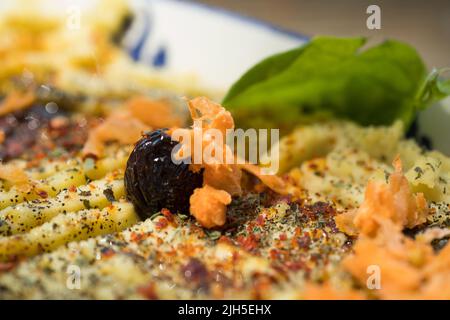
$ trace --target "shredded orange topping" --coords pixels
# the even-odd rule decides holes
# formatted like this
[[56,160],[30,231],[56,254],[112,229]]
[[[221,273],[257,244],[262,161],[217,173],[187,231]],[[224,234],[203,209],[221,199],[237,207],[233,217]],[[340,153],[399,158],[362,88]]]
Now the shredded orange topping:
[[197,220],[201,222],[204,227],[209,228],[225,224],[226,220],[226,206],[231,203],[231,198],[230,194],[223,190],[218,190],[206,184],[204,187],[195,189],[193,194],[190,199],[190,212]]
[[[191,146],[199,129],[204,133],[200,137],[203,148],[213,147],[213,157],[216,151],[223,155],[222,161],[205,161],[201,158],[201,164],[192,164],[190,168],[194,171],[203,169],[203,188],[195,190],[190,200],[191,207],[190,211],[204,227],[211,228],[224,225],[226,221],[226,207],[231,201],[231,196],[240,195],[242,191],[241,185],[242,169],[257,177],[268,187],[279,193],[286,193],[286,188],[283,180],[276,176],[262,175],[258,166],[250,164],[235,164],[238,161],[226,162],[227,156],[235,160],[234,156],[225,141],[227,129],[234,129],[234,122],[231,114],[221,106],[204,97],[200,97],[189,101],[188,105],[191,116],[194,121],[193,127],[189,129],[177,129],[185,132],[191,140]],[[153,101],[143,97],[136,97],[129,100],[123,108],[110,114],[103,123],[91,130],[82,152],[83,156],[89,156],[100,157],[104,150],[105,142],[114,141],[125,144],[133,143],[138,140],[144,131],[157,127],[167,127],[178,128],[182,123],[182,118],[173,115],[174,113],[167,104],[161,101]],[[222,139],[218,141],[208,133],[208,129],[216,129],[222,133]],[[179,156],[185,156],[181,148]],[[194,157],[194,149],[191,156]]]
[[279,177],[275,175],[265,175],[261,173],[261,168],[257,166],[247,163],[239,166],[239,167],[255,176],[270,189],[280,194],[287,194],[287,186],[285,182]]
[[[234,129],[234,122],[231,114],[220,105],[211,101],[205,97],[198,97],[188,102],[190,113],[194,123],[192,129],[184,129],[187,135],[191,140],[192,146],[197,133],[201,132],[202,148],[210,148],[222,155],[222,162],[218,161],[209,162],[202,158],[201,164],[192,164],[193,170],[197,170],[204,169],[203,178],[204,176],[203,188],[196,190],[190,200],[191,208],[191,212],[202,226],[209,228],[218,227],[224,225],[226,221],[226,205],[230,203],[232,196],[242,194],[241,182],[242,170],[244,170],[259,178],[266,186],[277,192],[286,193],[286,187],[283,180],[276,176],[269,176],[262,175],[258,166],[250,164],[238,164],[235,158],[225,140],[227,130]],[[208,133],[208,129],[218,129],[222,134],[222,140],[218,141]],[[232,163],[226,162],[227,156],[232,157]],[[209,194],[213,200],[212,205],[206,196]],[[217,194],[220,194],[222,201],[217,201]],[[195,157],[194,148],[191,149],[193,159]],[[229,202],[222,192],[225,192],[229,197]],[[180,155],[182,157],[182,150],[181,148]]]
[[426,201],[422,193],[412,194],[408,181],[403,175],[401,162],[398,157],[393,164],[395,169],[394,173],[390,175],[388,184],[372,181],[368,183],[363,204],[355,211],[350,211],[336,218],[337,226],[344,232],[350,235],[355,235],[357,229],[366,234],[374,234],[377,230],[380,224],[380,219],[386,219],[391,221],[398,226],[412,228],[425,222],[428,213]]
[[14,91],[7,96],[0,104],[0,116],[2,116],[10,113],[16,111],[29,107],[33,102],[35,100],[35,96],[32,90],[29,90],[24,93],[20,92]]
[[126,109],[129,110],[133,117],[137,118],[147,125],[153,128],[163,128],[178,127],[183,124],[183,120],[180,116],[176,116],[176,114],[170,104],[162,100],[153,100],[142,96],[132,98],[128,101],[126,105]]
[[104,122],[90,131],[88,138],[82,151],[83,156],[89,156],[100,157],[103,153],[105,143],[113,141],[116,141],[122,144],[131,144],[136,142],[141,136],[144,131],[154,128],[160,128],[172,126],[177,126],[182,123],[182,119],[174,115],[169,105],[162,101],[152,100],[146,97],[133,97],[123,107],[111,113]]
[[236,166],[232,165],[218,164],[205,164],[205,169],[203,175],[204,185],[208,185],[217,189],[224,190],[232,196],[236,195],[240,195],[242,193],[241,184],[242,171]]
[[133,117],[129,112],[119,111],[111,114],[103,123],[91,130],[82,151],[83,156],[93,156],[99,158],[103,153],[106,142],[115,141],[125,144],[131,144],[137,141],[141,136],[144,131],[150,128],[147,126],[138,119]]
[[410,228],[425,222],[427,212],[425,200],[421,194],[412,194],[406,179],[402,174],[400,160],[396,159],[394,163],[395,171],[390,177],[388,184],[370,182],[367,187],[364,201],[359,209],[338,219],[338,227],[344,232],[359,233],[359,237],[354,246],[354,254],[345,258],[342,265],[349,272],[365,287],[369,277],[368,270],[369,266],[377,266],[380,271],[381,289],[373,291],[379,298],[392,299],[450,299],[450,246],[448,245],[438,254],[434,253],[432,247],[424,241],[414,240],[405,236],[402,232],[404,227]]
[[391,234],[378,237],[374,239],[364,237],[358,240],[354,247],[355,253],[344,260],[342,265],[364,286],[368,278],[368,267],[374,265],[379,267],[381,283],[381,288],[375,292],[380,298],[391,299],[450,299],[450,248],[448,244],[438,255],[434,254],[431,246],[405,237],[399,230],[390,230]]

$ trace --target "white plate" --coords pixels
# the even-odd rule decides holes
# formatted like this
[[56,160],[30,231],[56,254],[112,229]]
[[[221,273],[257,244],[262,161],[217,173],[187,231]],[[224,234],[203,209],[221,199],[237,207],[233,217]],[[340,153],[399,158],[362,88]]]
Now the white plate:
[[188,1],[160,0],[135,0],[133,2],[137,16],[137,22],[124,40],[125,45],[136,59],[176,73],[195,73],[206,87],[221,90],[228,88],[244,71],[263,58],[278,52],[293,48],[306,42],[308,38],[298,34],[287,32],[257,20],[233,14],[227,11]]

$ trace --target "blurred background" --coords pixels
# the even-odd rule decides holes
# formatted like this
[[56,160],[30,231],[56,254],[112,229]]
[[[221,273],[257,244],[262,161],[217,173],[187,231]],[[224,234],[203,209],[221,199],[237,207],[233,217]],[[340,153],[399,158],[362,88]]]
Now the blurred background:
[[[387,0],[383,1],[369,0],[316,0],[312,1],[298,0],[196,0],[199,2],[220,7],[249,16],[258,18],[279,26],[285,29],[310,36],[322,34],[340,36],[352,36],[363,35],[370,36],[375,41],[390,37],[405,41],[413,45],[421,54],[429,67],[435,67],[450,66],[450,0]],[[368,30],[366,26],[367,15],[366,10],[370,4],[375,4],[381,7],[381,30]]]

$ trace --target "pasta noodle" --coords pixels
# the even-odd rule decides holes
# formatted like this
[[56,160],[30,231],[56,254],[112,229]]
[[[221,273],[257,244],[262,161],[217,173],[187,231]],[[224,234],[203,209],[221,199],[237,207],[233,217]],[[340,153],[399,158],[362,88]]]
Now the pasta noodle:
[[84,209],[87,207],[94,208],[102,208],[111,203],[103,192],[109,189],[117,200],[124,195],[124,187],[122,179],[113,180],[108,177],[104,179],[99,180],[72,190],[65,190],[58,194],[55,198],[45,199],[24,203],[8,207],[0,211],[0,235],[11,235],[25,232],[33,228],[50,220],[61,213],[74,212]]
[[43,251],[51,251],[69,242],[83,240],[95,236],[114,232],[122,230],[136,223],[138,219],[131,204],[115,202],[101,210],[97,209],[81,210],[81,211],[58,215],[49,221],[35,228],[24,234],[0,238],[0,260],[6,260],[11,257],[35,255]]

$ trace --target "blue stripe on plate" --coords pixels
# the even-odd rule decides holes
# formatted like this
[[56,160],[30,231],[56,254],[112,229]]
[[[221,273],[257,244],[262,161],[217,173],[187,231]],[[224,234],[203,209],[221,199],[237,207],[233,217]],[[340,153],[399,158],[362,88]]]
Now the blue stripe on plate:
[[160,47],[157,52],[153,58],[152,65],[155,67],[160,68],[165,66],[167,58],[167,51],[165,47]]
[[129,50],[129,53],[133,60],[138,61],[140,58],[142,53],[142,49],[143,49],[148,39],[150,31],[150,18],[149,18],[147,13],[145,11],[144,16],[144,27],[141,35],[136,43],[134,47]]

